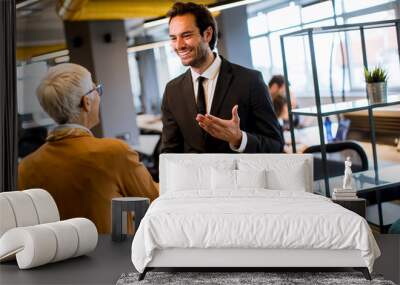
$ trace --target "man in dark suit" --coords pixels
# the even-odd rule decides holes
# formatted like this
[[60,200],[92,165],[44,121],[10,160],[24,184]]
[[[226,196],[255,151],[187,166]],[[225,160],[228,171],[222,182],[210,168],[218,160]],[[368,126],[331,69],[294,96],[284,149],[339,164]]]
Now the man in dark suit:
[[216,22],[206,7],[192,3],[181,3],[177,2],[169,12],[169,30],[172,47],[180,58],[183,65],[190,67],[187,72],[169,82],[166,87],[161,108],[163,125],[161,152],[184,153],[192,152],[197,153],[224,153],[235,152],[256,153],[283,152],[283,140],[281,130],[272,106],[269,94],[260,72],[243,67],[229,62],[220,56],[212,52],[216,44],[217,32]]

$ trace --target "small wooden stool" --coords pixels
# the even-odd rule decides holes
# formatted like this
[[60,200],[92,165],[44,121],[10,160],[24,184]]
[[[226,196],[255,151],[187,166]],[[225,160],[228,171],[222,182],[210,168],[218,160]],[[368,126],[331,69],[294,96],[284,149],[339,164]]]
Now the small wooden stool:
[[128,212],[134,212],[135,216],[135,231],[138,229],[139,225],[147,210],[149,206],[150,202],[148,198],[138,197],[121,197],[117,198],[112,198],[112,241],[121,241],[125,240],[127,235],[126,232],[127,225],[127,221],[126,217]]

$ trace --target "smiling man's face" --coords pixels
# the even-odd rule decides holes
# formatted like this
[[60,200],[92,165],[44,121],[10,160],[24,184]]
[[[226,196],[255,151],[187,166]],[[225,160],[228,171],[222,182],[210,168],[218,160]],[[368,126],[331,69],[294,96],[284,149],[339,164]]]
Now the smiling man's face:
[[183,14],[185,15],[176,16],[171,19],[169,26],[169,30],[171,45],[174,50],[180,58],[183,65],[186,66],[199,67],[206,61],[209,48],[210,50],[209,43],[213,32],[211,27],[209,27],[204,31],[203,35],[200,34],[200,30],[196,25],[195,17],[191,14]]

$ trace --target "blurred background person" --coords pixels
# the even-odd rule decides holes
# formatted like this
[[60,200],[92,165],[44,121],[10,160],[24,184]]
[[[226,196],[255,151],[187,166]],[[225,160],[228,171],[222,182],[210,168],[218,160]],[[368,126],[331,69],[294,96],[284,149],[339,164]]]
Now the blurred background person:
[[270,80],[268,84],[269,89],[271,98],[274,99],[276,96],[281,95],[285,95],[286,93],[286,87],[284,77],[281,75],[273,75]]
[[288,106],[286,97],[282,95],[276,95],[273,100],[273,103],[274,109],[280,125],[284,131],[289,129],[289,121]]
[[[281,124],[282,127],[285,126],[285,130],[290,128],[289,122],[287,98],[286,93],[286,87],[285,80],[283,75],[278,74],[271,77],[271,78],[268,84],[270,95],[274,105],[276,104],[282,111],[281,118],[283,121]],[[296,97],[291,91],[290,93],[291,105],[292,109],[298,108]],[[294,114],[293,119],[294,127],[300,127],[300,120],[298,115]],[[278,118],[279,120],[279,116],[277,113]],[[275,109],[276,113],[278,111]],[[275,104],[275,100],[277,100],[276,102]],[[285,106],[287,107],[280,107]]]

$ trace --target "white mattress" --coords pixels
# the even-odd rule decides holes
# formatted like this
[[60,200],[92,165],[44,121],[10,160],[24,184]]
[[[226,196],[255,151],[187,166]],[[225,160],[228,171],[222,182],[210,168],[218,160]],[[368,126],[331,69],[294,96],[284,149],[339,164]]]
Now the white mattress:
[[328,198],[305,192],[293,191],[283,191],[260,189],[249,189],[238,191],[222,191],[208,195],[204,192],[194,191],[170,192],[163,195],[154,201],[142,221],[133,241],[132,248],[132,262],[138,271],[142,272],[152,259],[156,249],[180,248],[197,248],[201,249],[214,248],[279,249],[334,249],[359,250],[366,265],[371,272],[374,261],[381,253],[366,221],[358,215],[332,202]]

